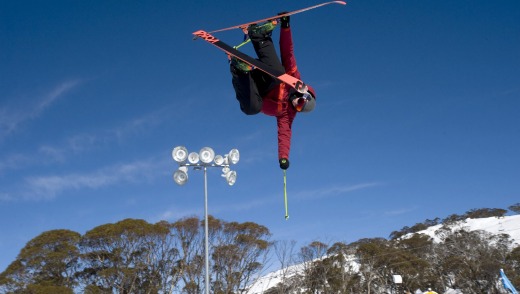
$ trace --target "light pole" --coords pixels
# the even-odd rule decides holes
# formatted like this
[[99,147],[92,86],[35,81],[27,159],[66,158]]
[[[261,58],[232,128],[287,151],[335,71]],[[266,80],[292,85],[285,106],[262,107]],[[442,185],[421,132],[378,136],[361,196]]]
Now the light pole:
[[223,156],[219,155],[216,155],[212,148],[208,147],[202,148],[199,153],[194,152],[188,153],[188,150],[183,146],[176,146],[172,152],[172,158],[179,164],[179,168],[173,173],[173,180],[180,186],[184,185],[188,179],[188,168],[192,166],[194,170],[204,170],[204,199],[205,241],[205,293],[209,294],[209,248],[208,203],[207,180],[207,167],[222,167],[222,175],[231,187],[236,181],[237,175],[236,171],[230,170],[230,165],[238,163],[239,159],[239,152],[237,149],[233,149],[227,154]]

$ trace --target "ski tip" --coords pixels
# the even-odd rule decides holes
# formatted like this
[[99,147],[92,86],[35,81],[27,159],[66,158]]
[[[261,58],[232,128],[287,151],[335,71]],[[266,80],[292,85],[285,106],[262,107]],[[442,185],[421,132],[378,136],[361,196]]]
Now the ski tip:
[[285,217],[285,220],[288,220],[289,218],[289,216],[287,214]]

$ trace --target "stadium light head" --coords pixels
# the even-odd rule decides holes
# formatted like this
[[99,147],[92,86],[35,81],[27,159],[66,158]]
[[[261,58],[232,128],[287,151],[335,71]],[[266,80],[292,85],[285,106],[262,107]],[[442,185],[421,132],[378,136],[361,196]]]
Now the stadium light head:
[[178,170],[174,172],[173,177],[174,181],[180,186],[184,185],[188,180],[187,167],[183,166],[178,168]]
[[209,147],[205,147],[201,149],[199,153],[200,159],[203,163],[208,164],[212,162],[215,156],[215,153],[213,149]]
[[237,149],[233,149],[228,153],[229,159],[231,164],[237,164],[239,160],[240,157],[239,152]]
[[214,159],[214,163],[219,166],[222,166],[220,165],[224,164],[224,157],[220,155],[216,155]]
[[237,174],[236,171],[229,171],[229,172],[225,174],[225,178],[228,184],[229,185],[231,186],[235,184],[237,178]]
[[197,164],[199,161],[199,154],[195,152],[191,152],[188,156],[188,162],[191,164]]
[[175,161],[179,163],[184,163],[186,160],[188,156],[188,152],[186,148],[183,146],[178,146],[174,148],[172,152],[172,157],[174,160]]
[[185,146],[176,146],[172,152],[172,158],[179,164],[179,168],[174,172],[173,177],[174,182],[182,187],[188,180],[188,167],[194,167],[194,169],[200,169],[208,167],[222,167],[222,176],[230,186],[234,185],[237,179],[237,172],[230,169],[230,165],[238,163],[240,155],[238,149],[233,149],[227,154],[223,155],[216,155],[213,149],[209,147],[205,147],[200,150],[200,152],[193,152],[189,153]]
[[222,177],[224,177],[229,185],[231,186],[235,184],[237,178],[237,174],[236,171],[232,171],[228,166],[226,166],[222,168]]
[[225,176],[230,170],[230,168],[226,166],[222,168],[222,176],[225,177]]

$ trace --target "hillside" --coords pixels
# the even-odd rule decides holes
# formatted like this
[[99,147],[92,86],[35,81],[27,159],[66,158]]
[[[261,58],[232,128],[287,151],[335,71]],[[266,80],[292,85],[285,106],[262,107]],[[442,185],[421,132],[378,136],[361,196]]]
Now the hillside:
[[[520,245],[520,215],[513,215],[515,216],[493,217],[474,219],[469,218],[455,223],[450,226],[451,232],[463,229],[466,231],[485,231],[494,235],[503,234],[508,234],[513,240],[514,247]],[[256,282],[252,284],[251,288],[249,289],[248,294],[258,294],[267,293],[270,289],[274,287],[283,280],[303,272],[304,264],[298,264],[290,267],[272,272],[258,278]],[[436,234],[440,229],[444,225],[440,224],[415,233],[427,235],[433,239],[437,243],[441,241]],[[355,269],[360,266],[355,260],[354,255],[346,258],[350,261],[350,265]],[[407,234],[402,238],[409,238],[414,234]]]
[[[475,231],[480,230],[488,232],[492,234],[508,234],[514,241],[514,245],[520,245],[520,215],[513,215],[515,216],[493,217],[474,219],[469,218],[461,222],[458,222],[450,227],[452,231],[463,229],[469,231]],[[443,226],[440,224],[428,228],[428,229],[417,232],[421,234],[425,234],[431,237],[434,241],[439,242],[440,240],[435,233]]]

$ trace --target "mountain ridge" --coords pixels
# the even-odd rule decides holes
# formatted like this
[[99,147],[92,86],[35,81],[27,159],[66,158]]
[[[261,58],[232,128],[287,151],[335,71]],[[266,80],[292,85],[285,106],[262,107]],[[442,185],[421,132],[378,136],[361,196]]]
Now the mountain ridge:
[[[461,230],[470,231],[484,231],[494,235],[505,234],[509,235],[512,240],[512,247],[520,246],[520,215],[514,215],[510,216],[506,216],[478,218],[467,218],[463,220],[453,222],[449,224],[439,224],[431,226],[426,229],[412,233],[408,233],[400,238],[409,238],[417,234],[421,234],[429,236],[436,243],[442,242],[442,240],[436,233],[442,229],[449,228],[452,232]],[[304,268],[304,264],[300,263],[288,267],[284,269],[276,270],[259,277],[249,288],[246,293],[251,294],[260,294],[264,293],[275,286],[282,281],[282,277],[286,279],[301,272]],[[355,260],[355,258],[351,258],[351,262],[354,267],[359,266]]]

